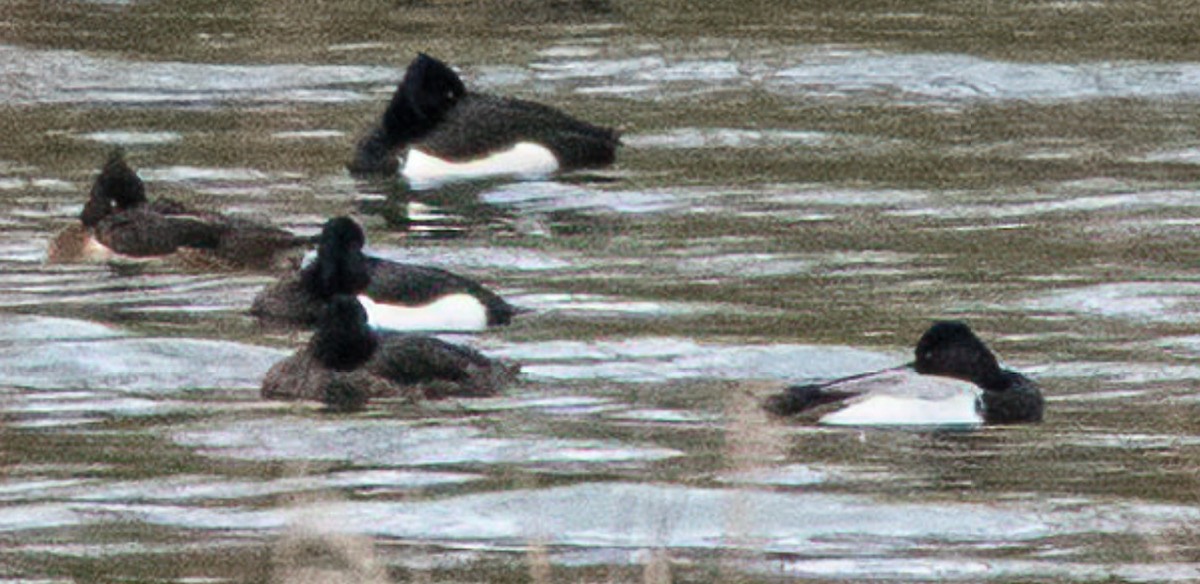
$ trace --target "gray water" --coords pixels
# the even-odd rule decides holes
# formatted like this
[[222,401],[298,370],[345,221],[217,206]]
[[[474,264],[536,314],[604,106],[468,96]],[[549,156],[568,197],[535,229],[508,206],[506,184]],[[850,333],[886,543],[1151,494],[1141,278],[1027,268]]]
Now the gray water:
[[[1009,1],[691,4],[581,0],[557,2],[214,2],[153,0],[40,3],[17,0],[0,13],[0,469],[0,581],[355,582],[1191,581],[1200,580],[1197,485],[1200,286],[1194,282],[1200,203],[1200,60],[1191,2]],[[105,152],[124,145],[150,192],[312,233],[332,214],[350,213],[365,221],[375,253],[470,274],[533,312],[505,329],[448,338],[524,364],[522,381],[499,398],[413,404],[382,400],[354,416],[257,399],[262,373],[304,341],[303,335],[261,329],[244,311],[271,274],[190,272],[170,264],[127,269],[43,264],[48,238],[74,221]],[[472,88],[551,103],[588,120],[623,128],[625,146],[615,167],[553,182],[476,185],[423,194],[350,178],[343,169],[355,137],[379,111],[410,58],[421,49],[455,64]],[[756,404],[785,385],[901,363],[930,319],[966,319],[1010,365],[1037,377],[1049,397],[1044,424],[962,432],[829,429],[765,417]]]

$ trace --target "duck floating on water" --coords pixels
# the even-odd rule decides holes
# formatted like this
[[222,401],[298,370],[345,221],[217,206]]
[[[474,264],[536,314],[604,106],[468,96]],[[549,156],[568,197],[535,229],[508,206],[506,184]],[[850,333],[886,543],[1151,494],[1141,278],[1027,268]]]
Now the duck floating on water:
[[48,262],[55,263],[99,262],[121,259],[162,258],[180,253],[188,257],[181,258],[187,265],[239,269],[273,269],[298,260],[305,246],[311,245],[312,238],[298,236],[286,230],[245,219],[194,209],[180,202],[164,198],[148,201],[144,183],[126,161],[123,150],[114,148],[94,183],[77,223],[60,232],[49,245]]
[[560,172],[608,166],[614,162],[620,139],[618,131],[581,121],[557,109],[534,102],[468,91],[459,76],[447,65],[421,52],[409,65],[384,114],[358,142],[349,170],[356,175],[401,175],[414,189],[427,189],[451,182],[488,178],[543,179]]
[[306,346],[271,368],[263,379],[261,394],[264,399],[291,400],[320,400],[336,412],[361,410],[371,398],[394,397],[437,399],[451,397],[481,397],[494,395],[518,376],[520,366],[491,359],[471,348],[448,343],[432,337],[402,334],[380,335],[368,327],[366,311],[352,294],[335,294],[325,306],[316,331]]
[[478,332],[492,326],[508,325],[519,310],[477,282],[438,268],[394,262],[366,255],[363,251],[366,240],[364,231],[352,218],[342,216],[328,220],[318,238],[317,254],[298,269],[265,288],[253,301],[250,313],[266,320],[309,326],[315,324],[329,299],[338,294],[354,295],[365,308],[371,326],[378,329],[400,331]]
[[865,426],[1014,424],[1039,422],[1043,419],[1044,399],[1038,384],[1023,374],[1001,367],[996,357],[964,322],[942,321],[933,324],[917,342],[913,363],[894,368],[851,376],[822,383],[793,386],[767,400],[763,406],[769,412],[783,416],[805,414],[817,417],[820,424]]

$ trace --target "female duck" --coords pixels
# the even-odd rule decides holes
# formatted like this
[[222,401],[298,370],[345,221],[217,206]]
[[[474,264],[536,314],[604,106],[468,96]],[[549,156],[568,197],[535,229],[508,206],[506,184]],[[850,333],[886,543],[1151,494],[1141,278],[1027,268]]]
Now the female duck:
[[784,393],[770,397],[764,406],[768,411],[780,415],[827,412],[835,404],[842,408],[819,417],[819,423],[834,425],[948,425],[1006,424],[1041,422],[1045,402],[1037,384],[1022,374],[1001,368],[995,356],[967,325],[960,321],[937,322],[925,332],[917,344],[914,363],[883,371],[856,375],[825,383],[788,387]]
[[234,268],[266,269],[286,262],[288,253],[298,254],[300,249],[312,241],[281,229],[219,214],[194,210],[181,203],[167,199],[147,200],[144,184],[126,162],[122,150],[116,149],[110,155],[91,189],[89,198],[80,215],[80,223],[67,228],[52,241],[47,258],[52,263],[88,261],[105,261],[118,258],[144,258],[168,256],[180,251],[191,253],[187,261]]
[[412,61],[381,118],[357,144],[355,157],[348,167],[354,174],[401,174],[414,189],[432,188],[444,183],[481,178],[510,177],[527,180],[544,178],[558,172],[612,165],[619,144],[619,132],[581,121],[551,107],[527,101],[467,91],[459,76],[445,64],[422,53]]
[[315,324],[325,305],[334,296],[340,294],[356,295],[367,312],[370,324],[376,328],[405,331],[479,331],[491,326],[509,324],[517,310],[497,295],[476,282],[437,268],[392,262],[364,255],[365,234],[359,225],[348,217],[338,217],[327,221],[319,237],[317,255],[297,271],[282,278],[262,291],[254,300],[250,313],[265,319],[307,326]]
[[367,313],[353,295],[336,294],[329,301],[319,321],[317,330],[306,347],[272,367],[264,378],[260,394],[266,399],[295,400],[321,400],[337,411],[360,410],[370,398],[404,396],[411,398],[480,397],[496,394],[502,386],[514,380],[519,371],[519,366],[491,360],[473,349],[447,343],[431,337],[408,335],[377,336],[367,325]]

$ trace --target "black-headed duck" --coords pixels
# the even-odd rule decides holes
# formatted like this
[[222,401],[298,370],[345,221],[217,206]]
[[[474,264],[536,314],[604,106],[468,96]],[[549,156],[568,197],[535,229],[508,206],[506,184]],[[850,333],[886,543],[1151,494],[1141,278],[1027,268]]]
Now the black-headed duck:
[[354,295],[336,294],[327,302],[314,334],[305,347],[272,367],[264,377],[261,394],[264,399],[323,401],[334,410],[360,410],[370,398],[397,397],[438,399],[449,397],[481,397],[493,395],[517,377],[519,366],[491,359],[473,349],[425,336],[375,333],[368,325],[366,312]]
[[819,418],[819,423],[831,425],[961,425],[1033,423],[1043,420],[1044,400],[1040,388],[1033,380],[1017,372],[1001,367],[996,357],[964,322],[942,321],[933,324],[920,338],[915,348],[915,360],[910,364],[877,372],[865,373],[823,383],[794,386],[768,399],[764,408],[778,415],[808,414]]
[[473,179],[510,177],[525,180],[542,179],[559,172],[607,166],[613,164],[620,141],[618,131],[581,121],[553,107],[532,102],[468,91],[459,76],[447,65],[423,53],[410,63],[384,114],[357,143],[354,159],[348,166],[352,174],[393,175],[398,173],[415,189],[431,188],[447,183]]
[[80,216],[80,222],[59,233],[51,243],[48,252],[48,261],[52,263],[100,262],[118,259],[144,259],[182,254],[186,265],[239,269],[270,269],[296,262],[311,238],[297,236],[286,230],[244,219],[193,209],[179,202],[168,199],[147,200],[144,182],[128,164],[121,149],[114,149],[94,182]]
[[254,300],[250,313],[265,320],[305,326],[313,325],[330,298],[337,294],[355,294],[366,310],[372,327],[383,330],[406,331],[479,331],[489,327],[509,324],[518,310],[479,283],[438,268],[394,262],[366,255],[363,251],[366,239],[363,229],[350,217],[337,217],[327,221],[318,239],[318,252],[299,269],[265,288]]

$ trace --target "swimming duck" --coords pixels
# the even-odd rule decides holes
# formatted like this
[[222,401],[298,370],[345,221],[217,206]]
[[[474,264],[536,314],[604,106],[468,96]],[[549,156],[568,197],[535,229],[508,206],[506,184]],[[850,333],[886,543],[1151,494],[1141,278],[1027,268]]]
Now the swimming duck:
[[514,380],[519,371],[519,366],[490,359],[471,348],[451,344],[432,337],[396,334],[380,335],[368,328],[366,311],[352,294],[335,294],[325,306],[316,331],[306,346],[290,357],[274,365],[264,377],[260,395],[266,399],[291,400],[320,400],[336,411],[353,411],[363,408],[370,398],[403,396],[411,398],[482,397],[496,394],[504,385]]
[[445,64],[421,52],[410,64],[380,120],[357,142],[355,156],[348,167],[352,174],[400,174],[413,188],[426,189],[450,182],[482,178],[509,177],[527,180],[544,178],[558,172],[612,165],[620,141],[618,131],[578,120],[555,108],[532,102],[468,91],[457,74]]
[[508,325],[518,310],[496,294],[474,281],[437,268],[393,262],[364,254],[365,232],[352,218],[342,216],[328,220],[318,238],[317,254],[307,264],[264,289],[254,300],[250,313],[267,320],[310,326],[315,323],[328,300],[338,294],[355,295],[366,310],[373,328],[406,331],[479,331],[491,326]]
[[[942,321],[933,324],[918,341],[913,363],[877,372],[865,373],[823,383],[789,387],[781,394],[768,399],[763,408],[778,415],[794,415],[802,412],[823,413],[818,422],[830,425],[952,425],[1007,424],[1040,422],[1043,416],[1044,400],[1038,385],[1026,376],[1001,367],[995,356],[964,322]],[[829,412],[836,405],[841,409]]]
[[167,256],[180,251],[193,254],[186,261],[234,268],[265,269],[286,263],[289,252],[297,252],[312,239],[298,236],[285,230],[244,219],[192,209],[182,203],[164,198],[150,202],[146,197],[144,183],[127,163],[122,149],[114,149],[94,183],[80,216],[80,223],[69,227],[55,237],[49,248],[48,261],[55,263],[105,261],[121,258],[146,258]]

